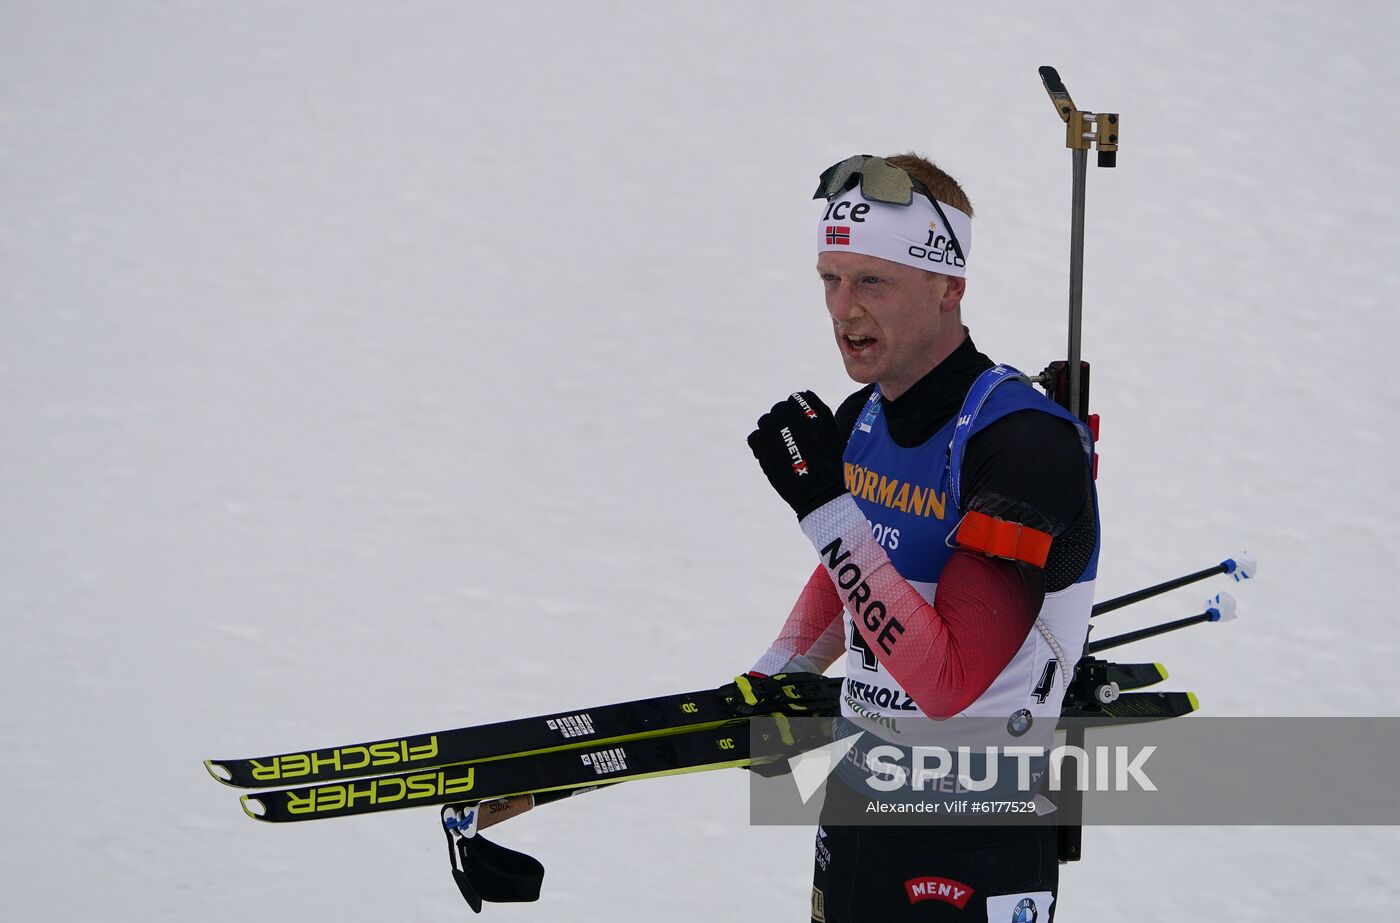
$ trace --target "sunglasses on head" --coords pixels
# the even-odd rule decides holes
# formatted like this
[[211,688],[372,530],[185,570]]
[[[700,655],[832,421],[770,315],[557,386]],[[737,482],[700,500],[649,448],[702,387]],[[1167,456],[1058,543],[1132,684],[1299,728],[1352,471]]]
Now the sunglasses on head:
[[959,259],[965,259],[965,255],[939,202],[923,182],[882,158],[869,155],[854,155],[827,168],[821,175],[813,199],[833,199],[859,184],[861,193],[867,200],[905,206],[911,205],[913,193],[918,192],[931,203],[948,232],[951,244]]

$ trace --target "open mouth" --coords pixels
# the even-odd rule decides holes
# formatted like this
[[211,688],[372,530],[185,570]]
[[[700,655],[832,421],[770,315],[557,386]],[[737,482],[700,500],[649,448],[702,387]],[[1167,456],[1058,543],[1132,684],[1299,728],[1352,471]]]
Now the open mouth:
[[876,342],[875,338],[862,336],[843,335],[842,339],[849,350],[853,353],[859,353],[868,348]]

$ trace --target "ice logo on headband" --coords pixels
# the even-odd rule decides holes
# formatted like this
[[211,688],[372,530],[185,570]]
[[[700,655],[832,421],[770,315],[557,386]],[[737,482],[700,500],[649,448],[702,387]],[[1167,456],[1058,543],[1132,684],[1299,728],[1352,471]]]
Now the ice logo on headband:
[[971,217],[947,203],[937,202],[916,194],[908,205],[866,200],[857,186],[826,202],[818,227],[818,252],[838,250],[872,256],[935,273],[964,278],[971,239]]
[[[849,215],[849,221],[861,223],[865,220],[863,216],[870,212],[870,205],[865,202],[854,203],[848,199],[837,199],[829,203],[822,220],[845,221]],[[843,211],[847,206],[851,206],[849,212]]]
[[961,269],[965,269],[966,262],[964,257],[958,255],[950,237],[943,233],[937,222],[929,222],[929,229],[927,233],[927,239],[923,245],[911,244],[908,252],[912,257]]

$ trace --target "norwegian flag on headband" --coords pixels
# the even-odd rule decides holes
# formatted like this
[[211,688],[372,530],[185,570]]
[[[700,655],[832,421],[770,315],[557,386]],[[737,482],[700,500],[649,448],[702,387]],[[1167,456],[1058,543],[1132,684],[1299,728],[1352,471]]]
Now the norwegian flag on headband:
[[827,245],[850,245],[850,226],[834,226],[828,225],[826,228],[826,241]]

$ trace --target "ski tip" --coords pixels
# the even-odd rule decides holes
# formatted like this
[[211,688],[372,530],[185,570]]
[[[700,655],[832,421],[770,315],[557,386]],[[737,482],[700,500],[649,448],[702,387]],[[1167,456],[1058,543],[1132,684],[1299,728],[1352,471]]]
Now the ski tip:
[[[254,819],[261,821],[266,819],[266,807],[256,796],[250,795],[245,795],[240,797],[240,803],[245,814]],[[257,806],[258,810],[254,810],[253,805]]]
[[1153,665],[1158,673],[1159,681],[1168,679],[1169,675],[1167,670],[1163,664],[1159,663],[1154,663]]
[[210,759],[203,760],[204,767],[215,780],[227,785],[232,785],[232,775],[224,765],[215,761]]
[[1199,700],[1194,692],[1187,692],[1186,694],[1190,707],[1190,711],[1194,712],[1199,710]]

